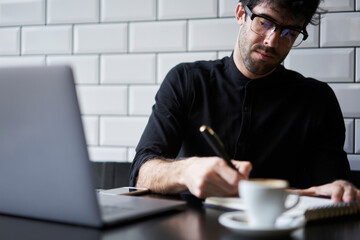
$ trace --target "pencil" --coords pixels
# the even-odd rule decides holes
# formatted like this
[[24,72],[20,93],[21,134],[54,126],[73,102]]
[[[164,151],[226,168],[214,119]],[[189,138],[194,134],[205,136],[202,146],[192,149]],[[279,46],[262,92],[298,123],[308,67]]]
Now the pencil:
[[226,152],[224,146],[222,142],[215,132],[214,133],[213,129],[205,125],[203,125],[200,127],[200,131],[210,146],[213,150],[219,157],[223,158],[228,165],[229,166],[235,170],[238,171],[234,165],[232,163],[230,158]]

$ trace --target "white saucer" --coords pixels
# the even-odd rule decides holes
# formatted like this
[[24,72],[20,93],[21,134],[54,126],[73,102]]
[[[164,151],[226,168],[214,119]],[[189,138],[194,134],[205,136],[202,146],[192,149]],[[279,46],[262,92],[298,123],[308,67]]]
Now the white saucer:
[[249,226],[247,220],[245,212],[240,211],[238,212],[230,212],[224,213],[219,217],[218,221],[224,226],[240,234],[249,236],[260,237],[266,237],[285,236],[290,235],[291,232],[297,230],[305,225],[305,218],[303,217],[294,218],[283,216],[279,217],[274,227],[266,228],[261,228],[253,227]]

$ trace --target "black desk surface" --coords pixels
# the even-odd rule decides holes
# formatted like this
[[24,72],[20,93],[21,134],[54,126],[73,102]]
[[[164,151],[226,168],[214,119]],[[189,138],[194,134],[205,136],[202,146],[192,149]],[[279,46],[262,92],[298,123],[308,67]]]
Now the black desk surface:
[[[60,240],[81,239],[120,239],[139,240],[144,239],[149,240],[170,239],[168,240],[187,239],[204,239],[208,240],[217,239],[225,240],[236,239],[247,239],[229,230],[218,223],[218,218],[224,211],[208,208],[203,208],[198,204],[190,204],[185,210],[169,212],[143,219],[120,226],[101,230],[90,228],[27,219],[0,215],[0,239],[62,239]],[[360,216],[349,217],[314,222],[295,232],[287,239],[302,240],[337,240],[341,239],[352,240],[360,240]]]

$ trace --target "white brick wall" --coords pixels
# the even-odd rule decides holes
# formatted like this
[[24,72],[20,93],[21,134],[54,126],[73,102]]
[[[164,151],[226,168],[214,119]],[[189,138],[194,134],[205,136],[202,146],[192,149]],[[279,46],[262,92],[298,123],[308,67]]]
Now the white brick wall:
[[156,20],[156,0],[101,0],[101,22],[106,22],[127,21],[133,21]]
[[129,36],[130,40],[129,42],[130,52],[153,52],[176,51],[186,51],[186,21],[160,21],[154,22],[150,22],[130,23]]
[[[134,149],[147,122],[157,89],[171,67],[179,63],[203,59],[208,60],[230,55],[236,40],[238,29],[234,16],[237,0],[49,0],[17,0],[15,1],[0,1],[0,66],[19,65],[44,65],[67,64],[73,67],[76,80],[79,100],[91,159],[95,161],[132,161],[135,153]],[[310,35],[307,41],[292,51],[284,62],[285,66],[299,71],[306,76],[310,76],[329,83],[337,95],[345,118],[346,132],[346,140],[344,148],[349,155],[352,168],[360,170],[360,33],[360,0],[325,0],[322,5],[329,12],[322,17],[320,26],[311,26],[307,29]]]
[[105,53],[122,52],[126,52],[127,48],[127,24],[117,23],[113,23],[109,24],[93,24],[79,25],[75,25],[74,30],[74,53]]
[[357,12],[345,12],[343,13],[330,13],[326,14],[322,20],[321,26],[320,36],[321,40],[320,45],[323,47],[330,47],[353,46],[360,46],[360,31],[354,29],[359,29],[360,23],[360,14]]
[[23,55],[30,54],[71,54],[72,50],[72,27],[69,25],[60,26],[56,25],[52,26],[49,25],[45,26],[40,26],[22,27],[22,38],[21,47]]
[[99,0],[47,0],[47,24],[66,23],[81,23],[98,22],[99,16]]
[[217,0],[184,0],[180,1],[176,0],[158,0],[158,13],[159,19],[182,19],[187,18],[185,19],[192,18],[210,18],[217,17]]
[[20,51],[20,28],[18,27],[12,27],[10,28],[4,28],[0,29],[0,54],[5,55],[19,55]]
[[77,84],[97,84],[99,81],[98,74],[99,76],[99,59],[98,55],[52,55],[47,57],[47,64],[50,65],[69,65],[73,68],[74,76],[75,80]]
[[360,84],[360,48],[357,48],[356,51],[356,66],[355,64],[356,72],[356,82],[359,82]]
[[101,83],[108,84],[119,84],[123,83],[132,84],[151,84],[155,84],[155,54],[124,54],[120,55],[101,55]]
[[355,153],[360,154],[360,119],[356,119],[355,122],[355,137],[356,135],[355,140]]
[[0,26],[18,25],[22,25],[45,24],[45,0],[34,0],[30,1],[22,0],[16,1],[1,1],[0,4],[1,13],[0,22]]
[[[285,61],[285,66],[294,70],[298,71],[305,76],[315,78],[323,81],[330,82],[354,82],[354,55],[355,53],[354,48],[320,48],[316,49],[294,49],[289,53],[288,57]],[[316,65],[316,68],[312,67]]]
[[330,11],[353,11],[355,3],[354,0],[325,0],[321,3],[321,7],[322,7]]

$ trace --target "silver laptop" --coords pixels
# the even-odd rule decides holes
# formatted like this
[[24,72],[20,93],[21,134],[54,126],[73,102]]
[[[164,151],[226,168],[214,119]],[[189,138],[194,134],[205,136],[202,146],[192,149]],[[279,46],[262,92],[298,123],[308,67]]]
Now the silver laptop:
[[97,227],[119,223],[180,207],[185,204],[181,201],[155,199],[133,196],[113,196],[96,194],[93,172],[88,155],[71,67],[64,66],[38,67],[18,67],[0,68],[0,213],[25,217]]

